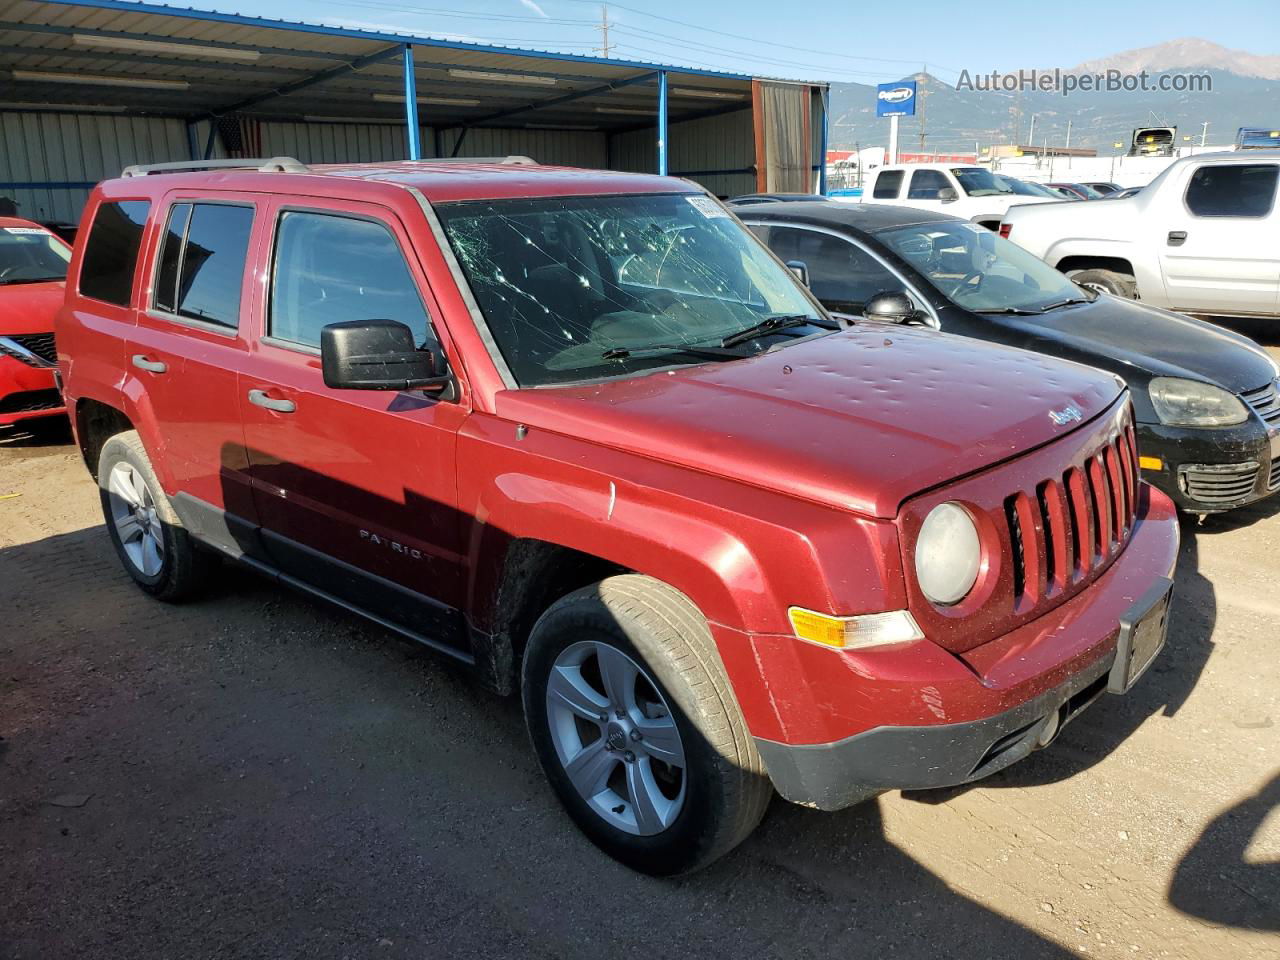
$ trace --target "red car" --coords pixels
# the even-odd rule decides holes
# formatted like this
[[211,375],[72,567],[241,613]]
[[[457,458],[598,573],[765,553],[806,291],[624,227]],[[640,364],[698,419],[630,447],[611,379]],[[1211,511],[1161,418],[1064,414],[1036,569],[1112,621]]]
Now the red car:
[[0,428],[33,419],[65,414],[65,406],[55,382],[56,354],[53,331],[55,316],[64,298],[64,280],[72,249],[47,229],[34,223],[16,218],[0,218]]
[[832,811],[890,789],[967,783],[1024,758],[1105,692],[1125,693],[1161,649],[1179,534],[1171,501],[1139,480],[1130,402],[1122,381],[1094,369],[964,338],[838,320],[714,198],[681,179],[541,167],[517,159],[316,167],[278,159],[253,170],[138,170],[96,188],[87,207],[56,332],[75,430],[123,566],[142,589],[164,601],[192,596],[218,553],[469,663],[491,688],[521,694],[534,749],[563,806],[594,843],[639,870],[669,874],[701,867],[745,839],[774,794]]

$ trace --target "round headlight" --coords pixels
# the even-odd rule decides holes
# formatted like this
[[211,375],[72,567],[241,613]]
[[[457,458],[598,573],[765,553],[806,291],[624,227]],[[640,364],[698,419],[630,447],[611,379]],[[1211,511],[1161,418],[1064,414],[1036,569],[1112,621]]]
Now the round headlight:
[[915,564],[917,579],[922,590],[932,602],[943,605],[954,604],[963,599],[975,585],[980,569],[982,554],[977,527],[967,510],[952,501],[936,506],[927,516],[922,526],[916,543]]
[[1180,426],[1221,426],[1242,423],[1248,418],[1247,410],[1237,397],[1223,389],[1206,383],[1179,378],[1157,377],[1150,382],[1149,394],[1155,411],[1162,424]]

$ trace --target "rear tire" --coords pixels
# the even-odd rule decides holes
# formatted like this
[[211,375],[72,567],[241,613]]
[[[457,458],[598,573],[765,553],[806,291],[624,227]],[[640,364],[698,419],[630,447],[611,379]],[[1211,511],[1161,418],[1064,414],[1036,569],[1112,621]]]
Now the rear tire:
[[99,457],[98,478],[104,516],[110,537],[125,570],[143,591],[162,601],[179,602],[195,596],[207,583],[217,564],[216,557],[199,549],[190,535],[182,526],[152,468],[138,433],[132,430],[111,436],[104,444]]
[[1082,286],[1097,292],[1106,293],[1122,298],[1134,300],[1138,299],[1137,287],[1135,277],[1106,269],[1089,269],[1076,272],[1070,275],[1070,279]]
[[721,665],[706,621],[689,600],[673,588],[642,575],[619,575],[573,593],[554,603],[534,625],[523,661],[522,690],[526,720],[539,761],[565,809],[589,839],[608,854],[636,870],[653,875],[673,875],[700,869],[740,844],[759,823],[773,794],[772,786]]

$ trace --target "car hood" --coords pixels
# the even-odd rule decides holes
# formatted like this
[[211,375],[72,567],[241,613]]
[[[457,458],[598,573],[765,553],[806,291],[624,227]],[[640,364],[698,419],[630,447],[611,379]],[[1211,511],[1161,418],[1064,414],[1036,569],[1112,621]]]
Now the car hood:
[[0,284],[0,336],[17,334],[48,333],[53,331],[55,315],[62,304],[64,296],[64,283],[60,281],[51,282],[7,285]]
[[1090,368],[1023,351],[917,328],[887,328],[869,325],[809,340],[744,360],[687,367],[588,385],[504,391],[495,398],[495,413],[504,418],[870,516],[891,518],[909,496],[1011,458],[1072,431],[1079,423],[1058,424],[1049,413],[1075,407],[1084,423],[1111,406],[1124,387],[1115,377]]
[[1150,376],[1180,377],[1209,382],[1234,393],[1260,388],[1277,376],[1277,365],[1264,350],[1249,338],[1207,322],[1133,301],[1103,295],[1091,303],[1065,307],[1038,317],[978,318],[984,324],[996,318],[1001,324],[1032,334],[1036,339],[1063,346],[1070,358],[1105,368],[1129,379],[1135,371]]

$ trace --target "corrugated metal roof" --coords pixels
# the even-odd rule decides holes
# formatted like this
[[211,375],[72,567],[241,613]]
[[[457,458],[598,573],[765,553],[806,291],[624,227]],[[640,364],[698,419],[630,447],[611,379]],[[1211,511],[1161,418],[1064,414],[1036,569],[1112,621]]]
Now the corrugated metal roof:
[[[145,112],[190,117],[237,111],[262,116],[298,118],[310,116],[395,120],[403,117],[400,48],[412,44],[421,122],[437,124],[552,124],[614,130],[651,124],[657,98],[649,75],[667,70],[671,121],[750,105],[750,76],[669,65],[599,58],[318,24],[298,23],[120,0],[0,0],[0,70],[9,73],[0,109],[41,105],[90,106],[115,112]],[[87,77],[123,77],[129,85],[109,86],[84,82]],[[214,54],[153,45],[157,43],[220,48]],[[473,76],[475,72],[527,79],[522,81]],[[300,85],[329,71],[322,83]],[[58,74],[75,76],[77,83],[56,79]],[[463,78],[449,71],[472,71]]]

